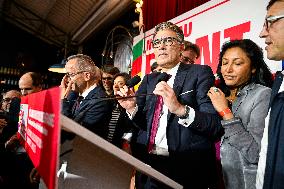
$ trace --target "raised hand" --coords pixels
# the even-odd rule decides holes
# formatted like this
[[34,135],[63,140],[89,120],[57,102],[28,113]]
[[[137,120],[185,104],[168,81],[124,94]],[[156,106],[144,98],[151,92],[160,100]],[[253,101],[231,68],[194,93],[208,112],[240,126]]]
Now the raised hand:
[[[119,104],[125,109],[126,109],[127,112],[132,113],[134,110],[136,106],[136,98],[134,97],[133,98],[129,98],[121,99],[118,100]],[[116,95],[122,97],[126,97],[133,96],[136,94],[129,88],[125,85],[121,88],[115,88],[114,91],[114,95]]]
[[153,92],[154,94],[162,96],[164,104],[167,106],[170,112],[176,114],[177,116],[181,116],[184,115],[185,111],[184,105],[180,104],[178,101],[173,89],[164,81],[162,81],[157,84],[155,89]]

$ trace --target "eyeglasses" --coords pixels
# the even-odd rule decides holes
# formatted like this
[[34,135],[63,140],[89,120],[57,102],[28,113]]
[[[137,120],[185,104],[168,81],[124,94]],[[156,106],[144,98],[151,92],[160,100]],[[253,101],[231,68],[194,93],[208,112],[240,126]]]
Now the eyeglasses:
[[156,39],[152,41],[153,48],[158,48],[163,44],[167,46],[169,46],[173,45],[174,41],[179,42],[177,43],[181,43],[180,40],[174,37],[166,37],[164,38]]
[[84,72],[86,71],[78,71],[80,72],[72,73],[67,73],[65,74],[66,76],[72,78],[70,77],[74,77],[79,74]]
[[3,101],[1,102],[5,102],[8,103],[12,101],[12,98],[5,98],[1,100]]
[[264,25],[267,31],[268,31],[272,24],[281,19],[284,18],[284,15],[280,15],[276,16],[270,16],[266,18],[265,17],[265,21]]
[[111,77],[102,77],[102,80],[109,80],[110,81],[114,79]]
[[194,61],[188,57],[184,56],[182,56],[182,62],[185,63],[194,64]]

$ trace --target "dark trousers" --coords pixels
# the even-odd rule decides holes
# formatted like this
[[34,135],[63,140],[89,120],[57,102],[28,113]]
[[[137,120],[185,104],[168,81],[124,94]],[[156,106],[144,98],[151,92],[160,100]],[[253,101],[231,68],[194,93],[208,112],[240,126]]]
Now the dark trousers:
[[[170,178],[175,181],[184,186],[185,189],[213,189],[217,188],[217,179],[215,157],[215,151],[209,151],[202,152],[197,152],[189,154],[177,154],[170,156],[164,156],[149,154],[148,157],[148,164],[153,168],[157,170]],[[154,179],[140,173],[136,173],[136,189],[153,189],[157,188],[162,189],[166,189],[171,188],[159,182]]]

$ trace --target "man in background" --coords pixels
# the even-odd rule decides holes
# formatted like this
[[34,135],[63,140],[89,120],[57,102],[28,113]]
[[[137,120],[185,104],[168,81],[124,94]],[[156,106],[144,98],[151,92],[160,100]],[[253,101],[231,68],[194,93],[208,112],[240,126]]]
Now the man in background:
[[[277,72],[273,86],[270,102],[270,109],[266,119],[266,123],[261,144],[261,148],[256,180],[256,189],[284,189],[284,116],[284,81],[283,79],[284,71],[280,72]],[[267,13],[260,37],[265,39],[266,46],[265,49],[267,52],[267,58],[271,60],[282,61],[284,60],[284,0],[270,0],[270,1],[267,7]]]
[[184,41],[184,52],[183,50],[182,55],[181,62],[182,62],[186,64],[194,64],[196,60],[200,57],[200,48],[195,44],[188,41]]
[[[16,133],[5,143],[6,150],[11,152],[10,155],[10,161],[9,159],[10,164],[8,164],[9,168],[9,175],[10,173],[9,179],[7,183],[7,187],[12,188],[19,187],[24,188],[37,189],[39,182],[39,178],[38,174],[35,169],[23,146],[21,145]],[[22,96],[28,95],[42,90],[42,79],[41,75],[35,72],[28,72],[20,77],[19,82],[19,88],[21,92]],[[34,172],[36,174],[31,174]]]
[[28,72],[21,76],[21,77],[19,81],[19,87],[21,92],[23,96],[37,92],[41,91],[42,90],[42,86],[43,82],[42,77],[39,73],[33,72]]
[[63,78],[61,84],[62,93],[61,97],[62,101],[62,113],[68,117],[79,123],[88,129],[106,139],[109,119],[110,120],[112,108],[112,103],[107,100],[98,99],[107,95],[103,88],[99,85],[100,77],[100,70],[95,64],[89,56],[81,54],[77,54],[67,58],[67,62],[65,68],[67,73]]
[[[1,115],[0,120],[0,141],[1,145],[5,143],[11,136],[17,132],[17,115],[19,112],[19,107],[15,107],[15,106],[19,106],[21,94],[19,91],[15,90],[10,90],[3,95],[2,103],[2,107],[0,115]],[[11,103],[12,103],[12,107],[11,108]]]

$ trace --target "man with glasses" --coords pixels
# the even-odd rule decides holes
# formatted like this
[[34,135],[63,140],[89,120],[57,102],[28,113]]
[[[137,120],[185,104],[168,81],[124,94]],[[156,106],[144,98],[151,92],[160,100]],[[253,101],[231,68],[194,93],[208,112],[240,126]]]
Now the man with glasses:
[[[34,174],[31,173],[35,170],[33,165],[24,148],[20,143],[19,138],[18,140],[17,134],[14,134],[17,130],[17,120],[15,125],[16,129],[14,132],[12,137],[8,138],[5,144],[6,150],[13,152],[8,154],[11,156],[9,156],[11,163],[7,162],[5,166],[7,166],[9,171],[10,177],[8,180],[7,186],[10,188],[16,188],[20,187],[25,188],[38,189],[39,179],[34,180],[33,178],[36,178]],[[28,95],[42,90],[42,77],[40,74],[33,72],[27,72],[20,77],[19,82],[19,88],[21,92],[22,96]],[[20,106],[19,101],[16,106]]]
[[[11,136],[17,132],[17,120],[15,114],[19,113],[17,107],[12,107],[11,111],[10,109],[12,101],[13,101],[15,105],[15,100],[18,99],[18,102],[21,95],[22,94],[18,91],[14,90],[10,90],[3,95],[2,104],[1,114],[0,121],[0,143],[4,142],[5,143]],[[9,117],[9,112],[15,116],[14,118],[10,116]],[[9,120],[6,119],[10,118],[9,119]],[[9,123],[6,122],[8,121]],[[2,116],[3,114],[3,118]]]
[[[161,77],[164,73],[155,72],[144,76],[143,80],[137,92],[138,97],[119,100],[119,103],[125,108],[133,122],[141,129],[132,139],[144,146],[146,163],[184,186],[184,188],[195,188],[204,189],[213,188],[216,180],[215,159],[214,140],[222,131],[220,121],[207,95],[208,90],[214,84],[214,77],[212,71],[209,66],[201,65],[180,63],[181,57],[181,53],[184,48],[184,36],[182,30],[177,26],[169,22],[163,22],[155,27],[153,38],[153,46],[156,61],[161,68],[161,72],[165,72],[170,75],[168,81],[164,81]],[[136,188],[169,188],[151,178],[144,176],[135,178],[137,179]],[[125,86],[115,93],[121,96],[130,96],[135,94]],[[156,95],[145,96],[145,94],[154,94]]]
[[104,90],[99,84],[100,78],[101,77],[99,69],[88,55],[78,54],[68,57],[67,62],[65,68],[67,73],[63,78],[61,84],[62,93],[61,97],[63,101],[62,108],[63,114],[79,123],[83,126],[104,138],[106,137],[108,125],[107,124],[111,116],[112,105],[110,101],[100,99],[100,97],[104,97],[107,95]]
[[[284,189],[284,97],[284,81],[283,79],[284,71],[281,72],[277,72],[272,89],[272,93],[270,101],[270,109],[266,119],[266,123],[261,144],[261,148],[256,180],[256,189]],[[270,1],[267,7],[267,14],[265,20],[264,25],[260,34],[260,37],[265,39],[267,55],[268,59],[279,61],[284,60],[284,0],[270,0]]]
[[183,50],[182,55],[181,62],[182,62],[186,64],[194,64],[197,59],[199,58],[200,54],[200,48],[195,44],[188,41],[184,41],[184,52]]

